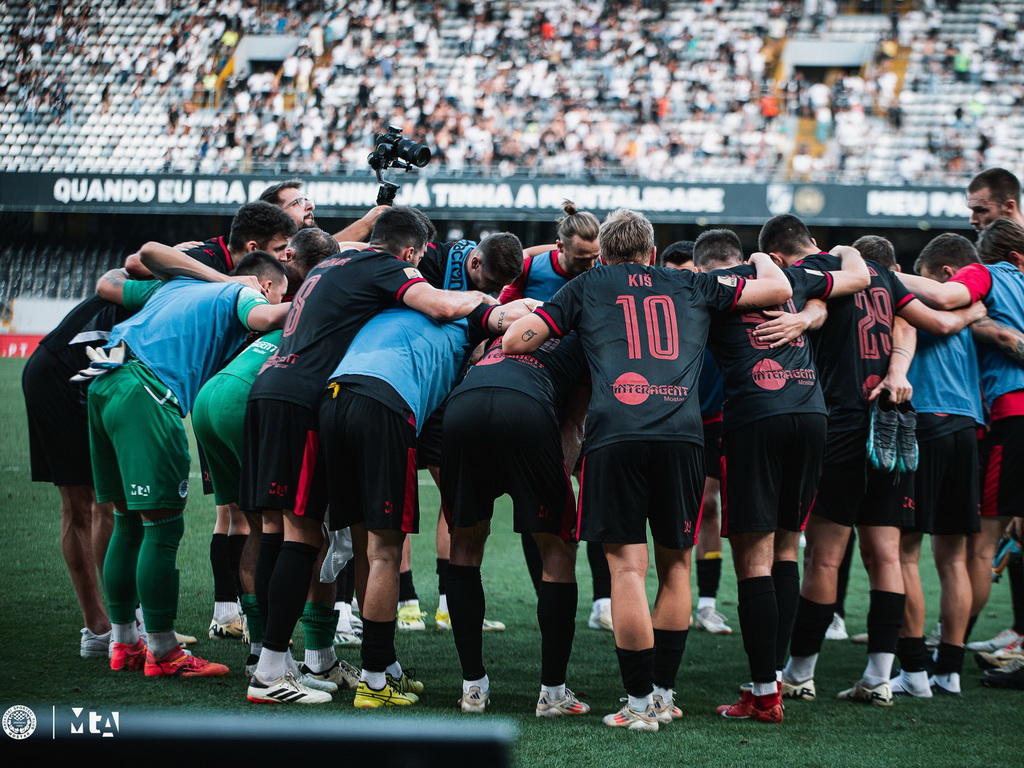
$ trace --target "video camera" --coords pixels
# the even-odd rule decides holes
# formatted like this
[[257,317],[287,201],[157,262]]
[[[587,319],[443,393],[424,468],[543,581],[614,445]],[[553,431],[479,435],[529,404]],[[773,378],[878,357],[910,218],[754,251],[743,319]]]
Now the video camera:
[[374,138],[374,150],[368,156],[367,161],[374,170],[380,186],[377,197],[377,205],[392,205],[400,185],[386,181],[383,177],[383,171],[396,166],[410,172],[413,166],[421,168],[426,166],[431,158],[431,150],[426,146],[402,136],[401,128],[389,125],[386,133],[377,134]]

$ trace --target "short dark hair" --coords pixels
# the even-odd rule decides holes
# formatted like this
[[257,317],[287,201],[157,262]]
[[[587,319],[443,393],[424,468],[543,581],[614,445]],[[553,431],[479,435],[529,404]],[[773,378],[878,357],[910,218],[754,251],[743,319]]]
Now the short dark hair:
[[694,241],[683,240],[675,242],[668,246],[660,256],[659,263],[662,266],[669,264],[681,265],[693,261],[694,245]]
[[864,259],[874,261],[891,270],[895,269],[896,263],[895,250],[893,244],[886,238],[875,235],[865,235],[855,241],[851,246],[859,251]]
[[427,242],[432,242],[436,240],[437,235],[437,231],[435,226],[428,216],[418,208],[414,207],[409,207],[409,210],[413,212],[421,221],[424,225],[427,231]]
[[286,189],[301,189],[303,186],[303,182],[296,178],[271,185],[263,191],[258,199],[265,202],[280,206],[281,202],[280,197],[280,193]]
[[1014,252],[1024,254],[1024,228],[1011,219],[1001,218],[991,223],[980,232],[977,245],[978,253],[982,262],[992,264],[1008,260],[1009,253]]
[[277,236],[289,238],[297,232],[297,226],[290,216],[277,206],[263,201],[255,201],[241,206],[233,218],[229,238],[229,248],[233,251],[242,251],[248,241],[255,241],[259,249],[265,249],[270,240]]
[[428,233],[419,213],[406,206],[393,206],[378,217],[371,233],[370,244],[383,248],[394,255],[410,246],[419,251],[426,245]]
[[729,264],[738,259],[742,262],[743,256],[742,244],[738,236],[734,231],[726,229],[712,229],[704,232],[697,238],[693,248],[693,259],[695,266],[704,268],[718,264]]
[[326,231],[313,227],[301,230],[292,237],[290,244],[294,251],[294,263],[296,268],[306,275],[324,259],[340,251],[340,244]]
[[926,244],[915,261],[914,266],[915,273],[921,273],[922,268],[926,268],[931,272],[938,272],[941,267],[950,266],[958,269],[972,263],[976,263],[980,261],[977,251],[971,242],[963,236],[953,233],[944,233],[939,235]]
[[523,247],[517,236],[508,232],[491,233],[479,243],[478,246],[483,268],[495,279],[506,284],[510,283],[522,274],[523,266]]
[[254,276],[261,281],[268,279],[288,281],[288,274],[284,264],[274,256],[262,250],[257,250],[248,253],[241,259],[231,274],[235,276],[243,276],[247,275]]
[[968,194],[987,188],[989,190],[991,199],[996,203],[1001,205],[1012,199],[1019,204],[1021,196],[1021,184],[1017,177],[1008,170],[996,167],[984,170],[974,177],[967,187]]
[[789,256],[799,255],[803,251],[814,245],[810,232],[805,223],[797,216],[790,214],[782,214],[771,218],[763,226],[759,234],[758,241],[759,250],[765,253],[779,253]]

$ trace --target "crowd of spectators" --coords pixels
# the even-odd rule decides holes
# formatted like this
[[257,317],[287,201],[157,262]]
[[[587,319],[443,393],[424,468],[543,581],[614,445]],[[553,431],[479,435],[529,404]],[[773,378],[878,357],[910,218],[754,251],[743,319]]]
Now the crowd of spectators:
[[[309,29],[303,42],[278,71],[228,79],[217,118],[202,129],[199,170],[248,169],[268,164],[299,173],[326,173],[364,168],[369,137],[388,122],[404,126],[408,135],[435,147],[436,165],[450,172],[592,174],[624,172],[656,179],[730,166],[769,176],[787,152],[778,99],[771,91],[768,45],[792,32],[807,4],[777,3],[744,25],[726,21],[722,12],[740,6],[739,2],[688,4],[670,15],[668,2],[539,2],[532,4],[458,3],[448,15],[445,3],[362,1],[346,3],[343,14],[331,6]],[[835,3],[812,4],[816,16],[835,11]]]
[[[1019,27],[1017,15],[994,3],[986,7],[975,34],[957,38],[943,35],[943,9],[934,3],[893,18],[890,39],[881,43],[879,55],[867,80],[852,72],[835,80],[830,89],[818,84],[808,88],[802,114],[816,117],[817,138],[825,142],[825,151],[815,156],[806,146],[799,147],[793,159],[794,176],[815,180],[838,177],[852,181],[893,182],[892,167],[882,164],[871,167],[881,140],[895,140],[900,149],[895,160],[896,179],[914,183],[944,182],[996,165],[1016,164],[1021,159],[1013,146],[1014,131],[1020,131],[1020,122],[1004,119],[1005,110],[1024,106],[1024,27]],[[924,103],[948,104],[948,108],[937,115],[927,112],[928,125],[908,125],[907,112]],[[901,85],[892,65],[900,47],[913,52]],[[899,144],[909,129],[913,136]]]
[[[836,0],[673,3],[663,0],[537,0],[527,3],[390,0],[223,0],[215,5],[192,0],[122,0],[122,4],[151,8],[158,35],[115,46],[103,35],[113,3],[83,0],[35,5],[0,64],[0,99],[15,93],[25,123],[75,120],[74,89],[68,89],[68,73],[84,67],[103,84],[100,111],[109,110],[111,87],[127,94],[122,107],[137,115],[151,92],[166,106],[165,169],[188,172],[263,171],[304,174],[363,172],[372,135],[391,123],[435,150],[431,173],[510,175],[514,173],[636,176],[651,179],[737,177],[761,180],[791,173],[796,179],[870,181],[878,135],[901,136],[906,131],[908,101],[969,87],[971,95],[910,146],[900,146],[899,175],[906,181],[937,181],[1003,160],[1010,127],[991,108],[1024,102],[1024,33],[1013,13],[993,3],[972,37],[954,39],[943,34],[943,7],[932,1],[904,15],[894,14],[867,75],[853,70],[827,84],[811,82],[799,71],[778,83],[775,62],[783,38],[824,34],[840,8]],[[280,63],[260,63],[224,78],[225,67],[242,36],[287,34],[302,41]],[[899,50],[919,51],[902,80],[892,64]],[[797,118],[813,119],[815,137],[797,136]],[[71,52],[68,67],[43,66],[47,56]]]
[[31,5],[24,20],[11,29],[6,39],[0,42],[0,98],[6,105],[8,98],[14,98],[27,124],[59,122],[74,115],[74,99],[70,92],[67,72],[44,66],[44,57],[67,51],[78,57],[85,54],[90,33],[100,22],[89,2],[64,4],[53,2],[47,4]]

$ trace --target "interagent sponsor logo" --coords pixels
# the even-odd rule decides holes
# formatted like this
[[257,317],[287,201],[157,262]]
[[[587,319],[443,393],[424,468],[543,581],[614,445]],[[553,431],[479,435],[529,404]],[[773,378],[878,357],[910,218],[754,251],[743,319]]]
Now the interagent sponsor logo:
[[796,381],[801,384],[810,385],[815,381],[815,373],[813,369],[785,369],[776,361],[769,359],[764,359],[754,365],[751,375],[755,384],[762,389],[773,391],[781,389],[789,381]]
[[70,733],[74,735],[82,735],[86,734],[99,735],[104,738],[113,738],[119,731],[119,712],[113,711],[107,713],[91,711],[86,712],[83,708],[72,707],[72,720],[70,726]]
[[16,740],[21,740],[29,737],[35,732],[37,725],[37,720],[33,711],[24,705],[15,705],[6,710],[2,719],[2,727],[7,736]]
[[627,405],[637,405],[643,403],[652,395],[661,395],[665,401],[678,401],[686,398],[688,394],[688,388],[675,385],[657,385],[651,384],[641,375],[630,371],[619,376],[612,385],[612,391],[617,400]]

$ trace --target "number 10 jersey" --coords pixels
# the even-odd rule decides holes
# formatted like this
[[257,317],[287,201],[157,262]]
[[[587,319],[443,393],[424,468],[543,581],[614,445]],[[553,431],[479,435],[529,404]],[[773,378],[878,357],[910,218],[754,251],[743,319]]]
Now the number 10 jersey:
[[576,329],[581,338],[591,370],[593,389],[587,419],[584,452],[622,441],[680,441],[703,445],[703,431],[697,385],[712,312],[736,309],[746,281],[738,276],[715,276],[625,262],[588,271],[566,284],[549,301],[535,311],[558,337]]

